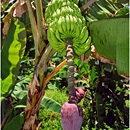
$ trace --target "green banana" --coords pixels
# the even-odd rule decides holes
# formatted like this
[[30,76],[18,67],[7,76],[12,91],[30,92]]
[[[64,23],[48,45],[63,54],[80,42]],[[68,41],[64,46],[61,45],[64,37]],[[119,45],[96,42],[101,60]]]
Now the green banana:
[[65,42],[62,42],[62,44],[59,44],[59,49],[61,53],[64,49],[66,45]]
[[46,8],[45,14],[45,18],[46,20],[48,16],[49,17],[50,16],[50,12],[52,12],[48,9],[50,8]]
[[65,34],[67,31],[66,24],[66,20],[64,16],[61,16],[62,20],[62,27]]
[[79,44],[80,43],[79,38],[74,36],[73,40],[72,41],[72,42],[77,44],[78,43]]
[[87,40],[88,36],[88,30],[86,30],[82,39],[80,39],[80,43],[82,44]]
[[66,15],[66,23],[67,31],[69,34],[70,30],[70,20],[69,15]]
[[80,29],[81,31],[83,27],[82,24],[82,20],[79,18],[77,18],[78,24],[79,22]]
[[87,40],[88,36],[88,30],[84,27],[81,32],[79,37],[74,37],[72,41],[77,44],[82,44]]
[[61,37],[58,30],[56,30],[55,34],[57,39],[61,42],[63,42],[61,39]]
[[55,34],[51,28],[50,29],[50,36],[51,36],[49,40],[51,47],[57,51],[62,52],[65,47],[65,43],[62,41],[63,42],[58,41],[58,40],[55,35]]
[[89,48],[90,47],[83,48],[79,48],[81,47],[77,44],[75,44],[73,45],[75,53],[79,55],[81,55],[85,53]]
[[48,24],[51,22],[51,18],[48,18],[46,21],[47,25]]
[[80,35],[80,27],[78,23],[75,27],[76,29],[75,33],[75,37],[79,37]]
[[59,45],[55,44],[55,40],[54,42],[51,37],[51,32],[49,28],[47,31],[47,38],[51,47],[57,51],[58,51],[58,46]]
[[52,16],[53,18],[54,20],[57,15],[55,11]]
[[77,22],[77,20],[75,16],[73,16],[74,22],[75,25]]
[[83,26],[87,25],[86,24],[86,21],[84,17],[82,15]]
[[48,10],[51,11],[51,7],[52,5],[50,1],[47,6]]
[[59,5],[58,7],[58,0],[55,0],[55,10],[58,9]]
[[50,30],[51,37],[54,42],[57,43],[59,42],[55,35],[55,33],[52,28],[49,28]]
[[81,31],[79,38],[79,39],[83,39],[83,37],[87,29],[87,28],[88,27],[84,26]]
[[89,45],[90,48],[91,41],[91,37],[89,36],[87,40],[84,44],[81,44],[79,45],[81,49],[84,48],[87,50]]
[[60,0],[58,0],[58,6],[60,9],[62,5],[62,1]]
[[53,0],[52,2],[51,0],[52,7],[52,11],[55,11],[55,0]]
[[66,1],[68,2],[66,3],[69,8],[71,6],[71,2],[70,1]]
[[62,17],[63,16],[66,15],[66,8],[64,7],[62,7],[61,12]]
[[73,6],[78,13],[81,13],[81,11],[79,7],[75,4]]
[[90,47],[91,41],[91,37],[89,37],[87,41],[83,44],[82,45],[76,44],[72,45],[74,46],[74,50],[76,54],[80,55],[85,53]]
[[74,46],[74,52],[79,55],[80,55],[84,54],[86,50],[83,50],[79,48]]
[[60,9],[58,9],[56,10],[57,18],[61,17],[60,16],[60,12],[61,13]]
[[63,2],[62,5],[62,7],[66,7],[67,6],[67,2]]
[[68,6],[66,6],[67,9],[67,13],[70,15],[74,14],[73,13],[73,9],[72,9]]
[[52,22],[51,22],[49,26],[53,29],[54,32],[56,29],[55,21],[54,21]]
[[72,33],[74,29],[74,20],[72,15],[70,15],[70,20],[71,32]]
[[60,16],[59,20],[56,21],[56,25],[60,33],[64,33],[62,27],[62,17]]

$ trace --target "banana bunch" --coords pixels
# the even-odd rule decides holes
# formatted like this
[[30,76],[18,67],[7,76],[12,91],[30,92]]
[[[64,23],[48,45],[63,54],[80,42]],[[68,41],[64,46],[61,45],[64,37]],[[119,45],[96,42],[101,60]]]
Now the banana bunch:
[[[53,21],[56,17],[59,18],[59,16],[69,14],[73,15],[74,16],[82,16],[81,11],[77,5],[72,2],[65,0],[58,0],[60,1],[56,0],[52,0],[48,5],[45,12],[45,19],[47,20],[46,22],[47,24]],[[49,17],[49,21],[48,19]],[[60,12],[60,15],[59,14]]]
[[91,41],[91,37],[88,37],[88,31],[86,26],[85,25],[85,20],[81,13],[81,12],[77,5],[71,1],[63,0],[52,0],[48,5],[45,14],[46,23],[48,24],[47,37],[50,44],[52,48],[61,53],[65,54],[65,47],[66,45],[65,40],[68,39],[72,39],[74,52],[79,55],[83,54],[89,49]]

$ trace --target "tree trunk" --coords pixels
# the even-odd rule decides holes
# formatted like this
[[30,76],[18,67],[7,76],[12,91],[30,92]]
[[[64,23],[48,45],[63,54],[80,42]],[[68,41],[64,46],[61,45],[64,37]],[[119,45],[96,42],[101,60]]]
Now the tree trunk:
[[32,79],[32,82],[29,84],[28,89],[27,101],[27,105],[25,109],[25,113],[24,120],[23,130],[36,130],[36,128],[38,124],[38,115],[40,107],[40,105],[42,98],[44,95],[44,90],[42,90],[40,86],[37,78],[35,74]]

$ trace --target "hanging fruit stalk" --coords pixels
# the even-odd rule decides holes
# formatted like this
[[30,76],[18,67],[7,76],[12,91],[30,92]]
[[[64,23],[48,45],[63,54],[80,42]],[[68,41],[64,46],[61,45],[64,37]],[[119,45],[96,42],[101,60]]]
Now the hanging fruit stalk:
[[67,39],[66,42],[66,55],[68,67],[67,66],[68,70],[67,73],[68,81],[68,85],[69,99],[69,103],[75,103],[76,101],[76,97],[75,86],[74,88],[75,84],[74,80],[75,82],[74,75],[74,63],[73,59],[74,61],[73,52],[72,39]]
[[68,72],[67,70],[68,78],[68,83],[69,101],[64,103],[61,108],[61,118],[63,130],[80,130],[82,123],[83,113],[80,107],[74,103],[81,101],[79,100],[84,97],[84,92],[81,88],[77,88],[77,93],[75,90],[74,68],[74,59],[73,55],[76,54],[80,55],[85,53],[90,47],[91,39],[91,37],[88,37],[88,31],[86,26],[85,25],[85,20],[81,13],[81,12],[77,5],[72,2],[72,0],[71,1],[61,0],[52,0],[48,5],[46,9],[45,16],[46,22],[48,26],[47,35],[48,40],[52,48],[57,51],[61,53],[61,55],[66,55],[68,67]]

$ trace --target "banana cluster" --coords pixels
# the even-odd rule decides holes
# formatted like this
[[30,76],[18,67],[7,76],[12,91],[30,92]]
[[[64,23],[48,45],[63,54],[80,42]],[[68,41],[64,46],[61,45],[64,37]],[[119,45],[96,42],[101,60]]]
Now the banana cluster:
[[88,31],[86,26],[85,25],[85,20],[81,13],[81,11],[78,7],[73,1],[61,0],[51,0],[50,4],[49,2],[47,9],[46,7],[45,16],[46,22],[48,26],[47,35],[48,40],[52,48],[61,53],[65,54],[65,47],[66,45],[65,40],[68,39],[72,39],[74,52],[79,55],[83,54],[89,49],[91,41],[91,37],[88,37]]

